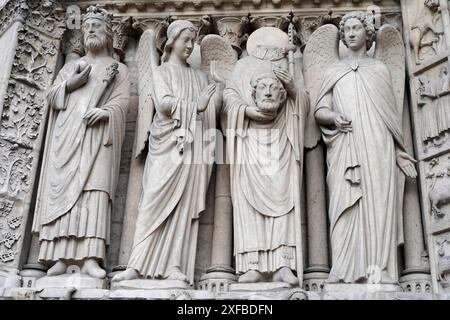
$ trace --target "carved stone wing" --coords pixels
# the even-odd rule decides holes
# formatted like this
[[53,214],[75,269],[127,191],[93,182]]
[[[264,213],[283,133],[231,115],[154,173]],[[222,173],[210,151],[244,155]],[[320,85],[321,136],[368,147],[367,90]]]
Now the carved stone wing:
[[399,118],[401,124],[403,110],[403,106],[405,85],[405,54],[404,45],[401,34],[396,28],[388,24],[386,24],[381,27],[377,33],[375,53],[374,54],[374,58],[383,62],[386,64],[390,71],[394,91]]
[[237,52],[233,49],[231,45],[226,42],[223,38],[217,35],[209,34],[202,39],[201,46],[201,55],[202,59],[201,68],[208,76],[209,84],[214,80],[211,77],[210,71],[211,61],[216,61],[219,63],[217,65],[220,76],[226,81],[231,75],[234,66],[238,59]]
[[152,75],[154,70],[159,64],[159,55],[156,46],[156,37],[153,30],[147,30],[142,34],[137,51],[137,62],[139,70],[139,82],[138,86],[139,96],[139,101],[137,119],[136,137],[135,146],[135,157],[138,158],[145,148],[147,142],[154,113],[153,88],[153,80]]
[[323,76],[329,66],[339,60],[339,43],[340,39],[338,30],[336,26],[330,24],[326,24],[314,31],[306,45],[303,54],[303,72],[305,87],[309,94],[311,108],[306,125],[305,148],[314,148],[320,139],[320,130],[315,121],[314,116],[314,109],[318,93],[323,80]]

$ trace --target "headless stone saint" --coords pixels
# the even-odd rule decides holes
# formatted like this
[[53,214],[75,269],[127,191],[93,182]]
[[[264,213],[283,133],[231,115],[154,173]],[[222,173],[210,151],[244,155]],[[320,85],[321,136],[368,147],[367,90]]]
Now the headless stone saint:
[[123,280],[141,279],[164,280],[140,282],[138,284],[158,287],[158,282],[162,287],[172,284],[183,287],[193,283],[199,216],[205,209],[206,193],[214,159],[206,162],[203,154],[214,149],[214,139],[206,138],[204,134],[211,129],[215,129],[216,109],[221,94],[214,83],[208,85],[207,74],[193,68],[186,62],[193,50],[196,33],[194,25],[190,21],[178,20],[169,25],[167,32],[167,41],[162,58],[162,64],[158,66],[159,62],[156,51],[154,34],[149,30],[143,34],[140,43],[141,56],[140,95],[150,95],[140,103],[137,138],[138,154],[148,138],[148,152],[143,177],[143,187],[137,220],[133,246],[127,269],[113,278],[113,282],[123,281],[121,285],[125,285]]
[[[249,56],[238,61],[224,91],[224,104],[223,118],[226,130],[228,154],[230,159],[231,191],[233,202],[234,234],[234,252],[236,260],[236,269],[240,283],[281,282],[296,287],[301,281],[303,273],[301,245],[300,198],[301,183],[302,179],[304,122],[308,109],[308,102],[302,88],[298,88],[298,82],[288,70],[288,61],[286,57],[289,48],[288,35],[275,28],[261,28],[250,37],[247,45]],[[276,42],[269,41],[272,35]]]
[[340,25],[340,38],[349,49],[347,58],[339,60],[338,45],[338,30],[332,26],[320,27],[312,37],[329,42],[334,58],[326,62],[327,67],[313,102],[316,121],[320,124],[324,141],[327,147],[330,231],[331,235],[332,265],[328,283],[363,283],[398,284],[397,247],[402,241],[402,211],[404,176],[416,178],[415,160],[407,154],[403,140],[402,123],[404,73],[404,56],[401,36],[395,28],[387,25],[381,27],[377,34],[374,58],[368,56],[367,51],[372,45],[375,33],[371,18],[362,12],[354,12],[344,16]]
[[86,55],[65,65],[59,73],[47,96],[51,109],[36,212],[33,223],[33,231],[38,233],[40,244],[39,261],[44,264],[53,264],[47,273],[48,277],[64,274],[69,264],[75,264],[81,267],[81,272],[91,277],[100,279],[105,278],[105,271],[101,266],[105,261],[105,254],[109,239],[111,209],[118,178],[121,147],[125,131],[125,119],[129,98],[129,85],[128,72],[127,67],[112,58],[112,42],[111,15],[104,10],[96,7],[89,7],[83,18],[82,28]]

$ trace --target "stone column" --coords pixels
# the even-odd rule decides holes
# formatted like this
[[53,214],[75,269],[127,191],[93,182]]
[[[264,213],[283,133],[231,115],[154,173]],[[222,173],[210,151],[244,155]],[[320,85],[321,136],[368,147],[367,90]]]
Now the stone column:
[[[405,185],[404,196],[403,218],[404,224],[404,263],[405,267],[401,274],[400,283],[403,289],[408,292],[425,293],[431,292],[431,280],[429,263],[425,246],[422,220],[419,197],[418,184],[417,180],[406,179]],[[413,149],[413,143],[412,132],[409,109],[405,102],[404,114],[403,118],[405,143],[408,149],[409,154],[414,154]]]
[[45,99],[45,91],[51,84],[54,78],[59,57],[60,42],[65,28],[64,18],[65,12],[56,1],[39,1],[31,2],[19,0],[13,0],[6,3],[0,12],[0,45],[2,49],[0,55],[3,67],[0,71],[0,110],[1,114],[0,137],[0,287],[15,287],[20,286],[19,270],[28,253],[30,241],[29,226],[31,222],[38,178],[38,169],[43,141],[47,110]]
[[306,150],[305,157],[306,193],[306,204],[308,227],[308,262],[304,272],[304,288],[308,291],[321,291],[323,287],[324,282],[328,277],[329,271],[328,246],[327,221],[326,192],[326,182],[324,156],[324,147],[320,141],[314,148]]
[[[233,266],[233,211],[230,186],[230,171],[229,164],[225,163],[226,153],[226,140],[222,139],[222,145],[218,144],[215,152],[222,151],[216,158],[220,163],[216,164],[215,200],[214,203],[214,227],[212,244],[211,265],[201,279],[199,283],[200,289],[218,292],[228,291],[230,283],[236,282],[237,278]],[[234,17],[220,18],[215,22],[220,35],[234,48],[238,55],[241,53],[241,44],[247,35],[245,32],[247,27],[248,21],[247,17],[240,18]]]

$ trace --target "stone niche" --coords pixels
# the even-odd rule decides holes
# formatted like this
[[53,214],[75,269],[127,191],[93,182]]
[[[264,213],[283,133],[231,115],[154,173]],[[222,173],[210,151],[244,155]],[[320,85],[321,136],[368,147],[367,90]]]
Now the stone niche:
[[[450,255],[450,169],[450,121],[430,112],[439,109],[441,115],[450,114],[450,98],[449,72],[450,64],[450,20],[448,1],[366,0],[271,0],[108,1],[0,0],[0,59],[3,63],[0,76],[0,299],[279,299],[302,300],[351,299],[449,299]],[[206,198],[206,209],[199,220],[193,286],[180,289],[176,284],[161,286],[111,283],[111,279],[126,268],[131,252],[141,192],[145,157],[136,157],[136,138],[139,109],[142,98],[139,93],[139,48],[141,36],[150,29],[154,33],[156,52],[163,53],[168,25],[175,20],[190,20],[197,29],[196,42],[189,62],[193,67],[201,68],[201,41],[208,35],[218,35],[228,44],[237,60],[248,56],[247,40],[252,33],[263,27],[275,27],[285,32],[296,49],[293,55],[298,83],[307,85],[311,80],[302,71],[303,58],[312,34],[323,25],[338,25],[343,15],[353,11],[363,11],[373,16],[376,28],[389,23],[402,35],[406,60],[406,83],[402,126],[406,149],[417,159],[418,179],[406,179],[403,196],[403,241],[398,250],[398,267],[399,285],[385,286],[349,284],[326,285],[332,263],[328,211],[326,147],[317,131],[315,137],[305,140],[302,191],[296,198],[302,209],[300,226],[303,273],[301,285],[293,287],[278,283],[242,284],[237,282],[233,249],[233,211],[230,188],[230,167],[223,164],[214,164]],[[71,267],[64,276],[63,285],[47,282],[45,288],[38,287],[49,266],[38,264],[39,240],[30,230],[36,208],[49,110],[45,94],[63,65],[84,55],[80,28],[73,28],[78,15],[94,4],[112,13],[114,57],[129,68],[131,87],[117,186],[110,224],[110,240],[104,265],[107,275],[105,280],[94,283],[79,274],[79,269]]]

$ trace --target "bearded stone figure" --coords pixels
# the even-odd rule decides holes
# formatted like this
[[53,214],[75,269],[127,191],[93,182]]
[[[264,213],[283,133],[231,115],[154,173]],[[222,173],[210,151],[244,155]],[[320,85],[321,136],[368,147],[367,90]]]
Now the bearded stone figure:
[[[403,43],[397,30],[389,25],[382,26],[376,35],[372,17],[362,12],[353,12],[344,16],[340,24],[340,37],[348,49],[348,56],[340,61],[338,53],[339,33],[333,25],[320,28],[314,37],[330,35],[327,40],[332,44],[330,50],[334,55],[325,72],[315,100],[315,117],[320,126],[327,149],[330,231],[331,235],[332,265],[328,282],[397,284],[398,280],[397,260],[398,246],[402,241],[402,212],[404,177],[416,178],[415,160],[407,154],[403,138],[402,120],[404,76],[405,77]],[[367,54],[376,36],[375,51],[373,58]]]
[[148,139],[148,150],[142,182],[142,191],[132,250],[126,270],[114,277],[113,282],[138,279],[164,280],[160,283],[176,282],[181,288],[193,283],[199,216],[205,209],[205,199],[212,168],[213,159],[209,162],[204,160],[203,153],[215,148],[212,140],[205,138],[204,133],[215,128],[217,100],[211,97],[220,97],[214,83],[208,84],[207,74],[188,65],[187,61],[193,50],[198,31],[190,21],[178,20],[168,25],[167,38],[160,66],[155,45],[155,37],[150,29],[141,37],[138,58],[142,66],[140,72],[140,95],[149,97],[141,103],[138,117],[137,146],[144,145]]
[[[293,286],[302,283],[303,267],[302,262],[300,198],[302,176],[304,124],[308,110],[306,95],[292,74],[287,70],[288,62],[285,49],[289,46],[287,35],[275,28],[260,28],[249,40],[250,45],[249,56],[238,61],[224,92],[224,105],[223,118],[225,123],[231,178],[231,191],[233,206],[234,228],[234,252],[236,260],[236,272],[241,283],[280,282]],[[266,35],[272,34],[281,41],[276,48],[270,43],[265,44]],[[254,50],[251,44],[255,41],[259,41]]]
[[91,6],[83,17],[82,33],[86,56],[68,63],[61,69],[52,87],[48,90],[47,99],[51,109],[39,190],[37,209],[33,223],[33,231],[38,233],[40,243],[39,262],[53,265],[46,274],[52,276],[63,274],[69,264],[78,264],[83,272],[94,278],[105,278],[105,271],[101,266],[105,261],[106,250],[109,240],[111,210],[118,178],[121,149],[125,131],[125,119],[129,98],[129,83],[127,67],[112,58],[112,45],[111,14],[102,9]]

